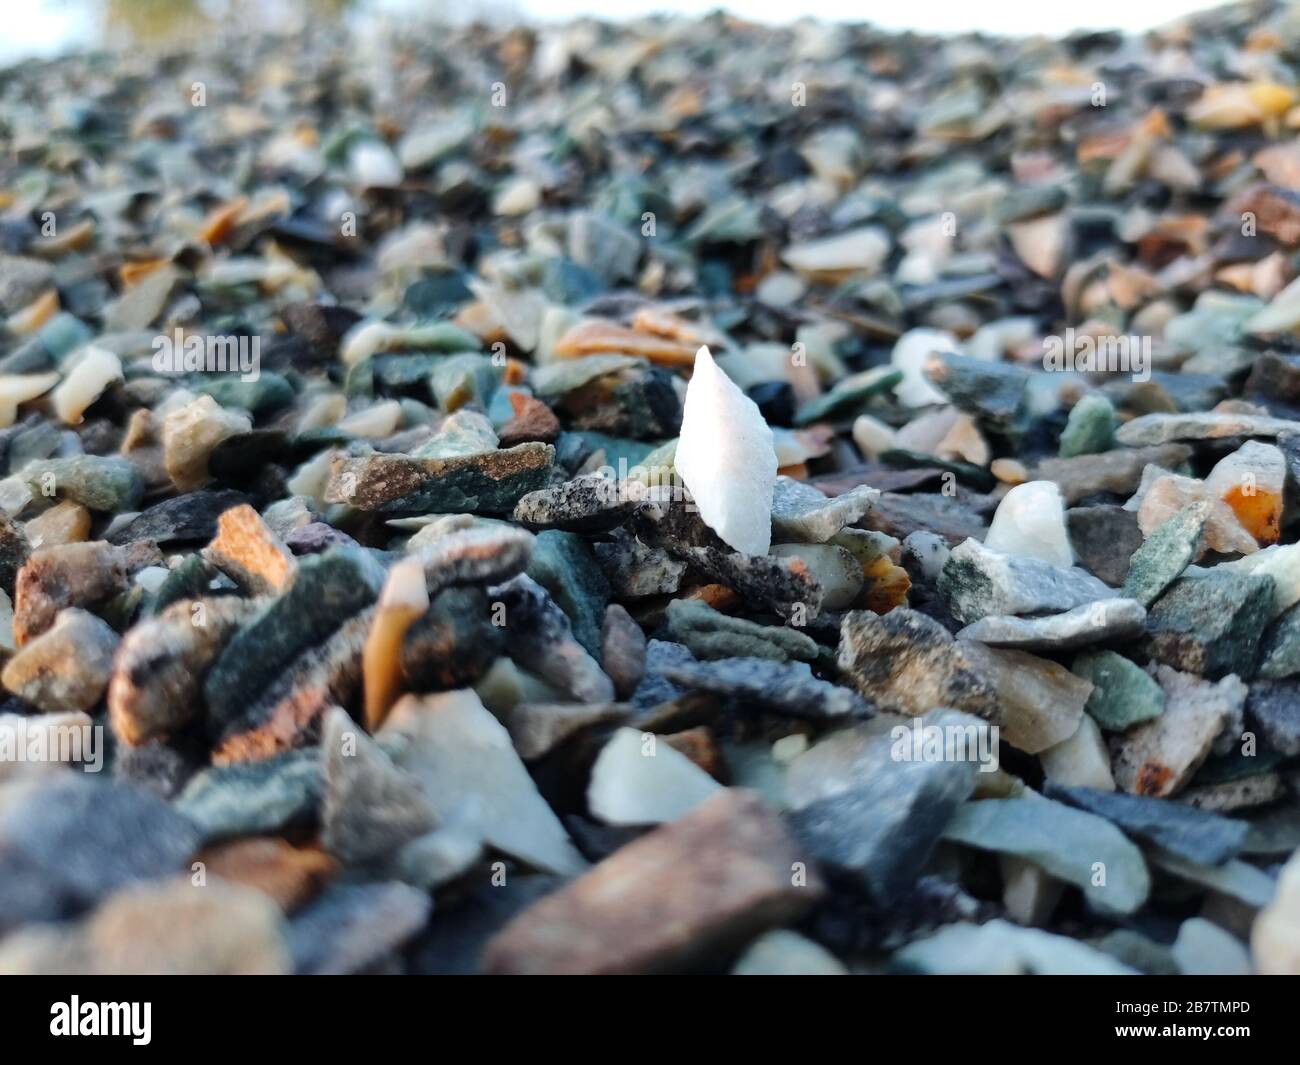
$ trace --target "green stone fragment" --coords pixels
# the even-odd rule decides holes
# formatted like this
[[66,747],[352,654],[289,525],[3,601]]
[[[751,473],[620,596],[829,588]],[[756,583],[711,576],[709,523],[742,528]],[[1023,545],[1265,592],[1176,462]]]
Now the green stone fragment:
[[575,638],[598,662],[601,658],[601,626],[610,595],[610,588],[588,542],[576,534],[555,530],[546,530],[537,535],[532,558],[527,568],[527,574],[545,588],[569,618]]
[[671,602],[667,609],[661,638],[685,645],[699,659],[709,660],[736,657],[750,657],[782,661],[798,660],[811,661],[817,657],[818,644],[806,635],[786,627],[765,625],[721,613],[702,601],[682,599]]
[[1123,731],[1135,725],[1159,716],[1164,709],[1164,695],[1156,680],[1130,660],[1109,649],[1084,652],[1075,658],[1071,671],[1095,685],[1084,708],[1102,728],[1111,731]]
[[1114,447],[1115,413],[1111,402],[1099,393],[1088,393],[1079,400],[1071,410],[1065,427],[1060,436],[1059,457],[1066,458],[1109,451]]
[[794,420],[796,427],[818,421],[855,413],[871,397],[891,389],[902,381],[902,373],[891,366],[880,366],[852,375],[836,383],[829,391],[809,401],[799,408]]
[[135,510],[144,494],[144,480],[139,468],[127,459],[116,456],[78,455],[69,457],[35,460],[23,467],[21,475],[34,497],[54,495],[77,502],[92,510],[112,513]]
[[1123,588],[1123,595],[1136,599],[1145,606],[1150,606],[1193,560],[1209,510],[1208,502],[1198,501],[1179,510],[1158,526],[1131,557],[1129,570]]
[[209,672],[204,685],[205,697],[215,729],[235,719],[256,702],[298,655],[326,641],[344,622],[376,601],[384,579],[384,569],[364,548],[336,547],[321,554],[301,560],[292,586],[243,626],[227,644]]
[[256,379],[246,381],[236,374],[197,375],[187,379],[187,387],[197,394],[208,394],[222,407],[237,408],[257,414],[278,409],[291,404],[294,398],[294,391],[288,380],[283,375],[263,370]]

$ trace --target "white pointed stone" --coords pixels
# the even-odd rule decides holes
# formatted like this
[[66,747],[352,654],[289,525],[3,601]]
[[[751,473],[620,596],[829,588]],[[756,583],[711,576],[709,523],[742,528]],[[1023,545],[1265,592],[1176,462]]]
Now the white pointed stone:
[[565,874],[581,873],[587,864],[571,842],[561,822],[541,794],[515,750],[506,728],[485,708],[473,690],[465,689],[420,696],[407,695],[393,708],[378,735],[395,741],[394,761],[418,779],[434,811],[441,821],[454,821],[488,845],[544,871]]
[[0,375],[0,428],[9,427],[15,422],[19,405],[42,395],[59,383],[59,374],[54,372],[32,374]]
[[852,428],[852,437],[863,457],[869,461],[875,460],[879,453],[894,447],[896,436],[895,430],[872,415],[862,414],[855,419]]
[[593,766],[588,792],[588,806],[593,815],[608,824],[652,824],[673,821],[704,801],[722,787],[714,779],[660,737],[642,733],[636,729],[625,727],[617,730],[601,751]]
[[945,331],[925,328],[917,328],[900,335],[891,353],[891,365],[903,373],[903,379],[894,391],[900,402],[910,407],[916,407],[948,402],[947,398],[924,376],[924,367],[928,358],[936,352],[963,353],[954,335]]
[[81,422],[83,413],[104,391],[109,385],[123,379],[123,370],[121,362],[117,355],[106,349],[92,346],[87,348],[52,394],[53,405],[58,418],[66,424],[77,424]]
[[1073,566],[1074,557],[1067,531],[1063,501],[1058,486],[1052,481],[1031,481],[1009,489],[998,507],[985,540],[985,546],[1008,554],[1032,557],[1063,567]]
[[1045,776],[1055,783],[1070,787],[1084,787],[1105,791],[1115,791],[1115,785],[1110,766],[1110,757],[1099,727],[1086,713],[1080,720],[1079,727],[1071,737],[1042,752],[1040,756]]
[[771,507],[778,464],[771,432],[757,406],[716,365],[706,345],[699,349],[685,401],[682,426],[675,457],[675,469],[689,490],[702,520],[735,550],[753,555],[767,555],[771,542]]

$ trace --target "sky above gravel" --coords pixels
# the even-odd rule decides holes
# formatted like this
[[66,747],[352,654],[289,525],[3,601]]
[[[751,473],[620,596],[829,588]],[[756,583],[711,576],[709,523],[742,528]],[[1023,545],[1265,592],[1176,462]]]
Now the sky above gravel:
[[[817,17],[832,20],[869,21],[890,29],[941,32],[982,31],[1001,34],[1060,34],[1081,28],[1148,29],[1187,13],[1216,5],[1210,0],[1090,0],[1085,4],[1030,4],[1023,0],[931,0],[913,5],[881,0],[820,0],[813,6]],[[722,6],[742,17],[769,22],[788,22],[793,12],[803,13],[807,7],[776,0],[732,0],[724,5],[714,0],[490,0],[477,5],[457,3],[456,10],[516,10],[533,19],[558,20],[587,14],[616,19],[660,12],[700,15]],[[0,39],[0,62],[32,55],[49,55],[95,41],[99,32],[101,5],[94,0],[22,0],[23,18],[9,20]],[[389,12],[426,11],[437,8],[426,0],[371,0],[370,7]],[[294,7],[293,0],[260,0],[273,17]],[[212,11],[222,10],[224,0],[203,0],[200,7]],[[257,0],[231,0],[246,5]]]

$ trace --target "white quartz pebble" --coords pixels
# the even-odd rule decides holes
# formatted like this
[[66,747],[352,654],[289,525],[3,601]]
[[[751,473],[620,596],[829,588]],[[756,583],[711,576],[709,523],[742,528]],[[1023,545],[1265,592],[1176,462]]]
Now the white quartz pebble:
[[1009,554],[1036,558],[1060,566],[1072,566],[1074,559],[1066,525],[1063,500],[1056,484],[1050,481],[1030,481],[1012,488],[1006,493],[995,514],[984,543],[986,547]]

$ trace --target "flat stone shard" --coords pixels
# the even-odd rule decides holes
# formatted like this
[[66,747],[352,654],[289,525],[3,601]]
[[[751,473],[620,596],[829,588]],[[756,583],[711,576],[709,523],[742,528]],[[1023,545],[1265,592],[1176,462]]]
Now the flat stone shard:
[[913,737],[921,734],[882,719],[836,732],[793,760],[786,779],[786,797],[792,809],[791,822],[794,832],[824,865],[853,880],[874,899],[889,905],[914,888],[934,847],[952,815],[973,791],[978,773],[979,732],[988,728],[981,720],[950,710],[926,716],[925,724],[958,730],[964,747],[951,758],[928,759]]
[[1287,463],[1282,451],[1275,445],[1249,440],[1235,452],[1219,461],[1206,478],[1205,484],[1208,491],[1221,500],[1232,510],[1242,527],[1261,544],[1274,544],[1280,538],[1283,513],[1283,487],[1287,472]]
[[778,476],[775,484],[772,507],[772,535],[779,542],[825,543],[846,526],[856,523],[879,498],[880,491],[864,486],[858,486],[836,497],[829,498],[811,486],[784,476]]
[[334,707],[324,715],[321,745],[325,791],[321,814],[322,826],[321,843],[325,850],[346,864],[363,864],[385,860],[407,843],[436,828],[438,820],[415,778],[394,765],[388,757],[341,708]]
[[1031,618],[989,616],[963,628],[958,634],[959,639],[976,641],[989,646],[1034,651],[1054,651],[1075,649],[1093,644],[1131,638],[1143,633],[1146,611],[1136,599],[1116,598],[1097,601],[1064,613]]
[[1123,586],[1129,572],[1131,556],[1143,545],[1143,536],[1135,514],[1118,505],[1097,505],[1072,508],[1066,512],[1067,525],[1078,565],[1113,587]]
[[850,690],[814,677],[809,666],[802,662],[780,662],[762,658],[746,658],[740,657],[663,667],[660,674],[671,682],[684,688],[737,698],[744,704],[781,714],[818,720],[830,720],[866,717],[872,712],[871,705]]
[[674,466],[694,499],[702,520],[735,550],[752,555],[766,555],[771,542],[771,513],[777,466],[772,434],[756,405],[716,366],[707,346],[697,352],[694,371],[688,388]]
[[1169,414],[1150,414],[1135,418],[1121,426],[1115,435],[1120,443],[1129,447],[1138,447],[1164,444],[1172,441],[1220,439],[1230,437],[1275,437],[1281,434],[1300,432],[1300,422],[1260,415],[1231,413],[1215,411]]
[[710,776],[660,738],[627,727],[618,729],[600,751],[593,766],[587,793],[588,807],[593,815],[608,824],[643,825],[674,821],[698,806],[721,788]]
[[819,652],[816,642],[807,635],[789,627],[760,624],[743,618],[724,614],[699,600],[679,599],[668,604],[661,633],[662,638],[687,646],[695,657],[702,660],[733,657],[757,657],[785,661],[793,659],[812,662]]
[[126,589],[130,576],[136,569],[158,557],[152,545],[135,545],[127,548],[117,547],[102,540],[39,549],[33,552],[18,573],[15,584],[13,633],[18,647],[51,627],[60,611],[70,606],[93,610]]
[[1123,448],[1096,454],[1042,460],[1034,469],[1034,476],[1057,483],[1067,504],[1072,506],[1088,496],[1104,491],[1128,496],[1140,485],[1144,469],[1151,465],[1166,469],[1177,469],[1191,457],[1191,448],[1184,444],[1163,444],[1150,447]]
[[532,529],[554,528],[572,532],[596,532],[609,530],[623,523],[641,502],[643,491],[638,482],[616,480],[601,473],[583,475],[554,487],[531,492],[521,498],[515,507],[513,516],[515,520]]
[[324,493],[325,502],[349,504],[363,510],[390,515],[434,513],[460,513],[509,514],[524,494],[544,487],[555,455],[553,445],[531,442],[507,449],[443,458],[419,458],[405,455],[375,454],[351,458],[338,453],[332,460]]
[[724,789],[683,817],[622,847],[589,872],[521,913],[487,944],[482,967],[489,973],[605,974],[669,972],[735,949],[763,931],[791,923],[818,901],[824,889],[811,866],[796,887],[790,870],[807,860],[780,821],[751,791]]
[[485,843],[543,871],[572,874],[587,867],[554,813],[543,799],[513,747],[507,730],[485,709],[473,691],[464,690],[423,697],[407,695],[393,709],[378,737],[401,743],[394,761],[418,780],[435,815],[443,821],[459,817],[460,826],[478,835]]
[[1244,846],[1249,828],[1248,823],[1219,816],[1178,802],[1084,787],[1049,784],[1046,790],[1048,796],[1106,818],[1130,835],[1156,844],[1193,861],[1209,864],[1220,864],[1237,856]]
[[968,658],[976,669],[995,690],[999,704],[1003,738],[1012,745],[1031,754],[1038,754],[1069,739],[1078,729],[1084,708],[1091,692],[1091,685],[1057,663],[1018,650],[996,649],[970,642],[966,647]]
[[178,490],[187,491],[201,487],[209,480],[208,461],[214,449],[224,440],[234,435],[250,431],[253,425],[246,415],[224,409],[210,396],[202,395],[186,406],[173,411],[164,420],[162,434],[166,470]]
[[999,918],[982,925],[958,923],[947,926],[934,935],[916,940],[894,955],[892,966],[900,971],[941,975],[963,975],[997,973],[1008,975],[1090,974],[1103,976],[1132,975],[1137,971],[1104,953],[1068,937],[1017,926]]
[[[969,802],[959,809],[943,834],[946,839],[980,849],[1015,855],[1035,864],[1048,873],[1080,888],[1091,906],[1104,913],[1131,914],[1144,904],[1150,889],[1150,876],[1140,850],[1107,820],[1071,807],[1039,797]],[[1103,862],[1107,874],[1103,885],[1094,874],[1096,863]]]

